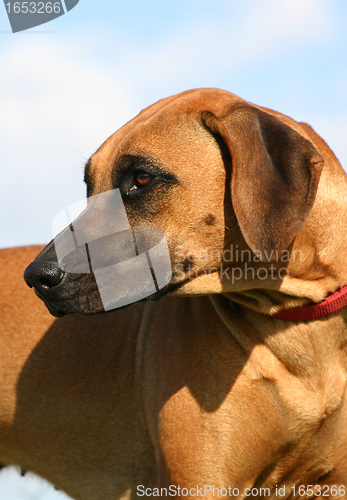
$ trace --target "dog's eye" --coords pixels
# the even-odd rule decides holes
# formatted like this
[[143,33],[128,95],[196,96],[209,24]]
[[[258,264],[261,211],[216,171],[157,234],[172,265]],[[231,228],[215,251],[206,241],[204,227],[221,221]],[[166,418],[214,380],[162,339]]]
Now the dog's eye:
[[151,181],[154,177],[146,172],[137,172],[134,178],[133,184],[130,190],[131,191],[132,191],[143,188],[149,185]]

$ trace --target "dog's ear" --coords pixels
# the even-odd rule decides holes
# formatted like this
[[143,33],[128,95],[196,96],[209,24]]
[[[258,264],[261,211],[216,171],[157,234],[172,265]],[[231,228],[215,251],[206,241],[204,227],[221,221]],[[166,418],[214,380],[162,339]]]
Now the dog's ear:
[[308,219],[314,202],[324,160],[311,143],[278,118],[247,104],[241,104],[234,107],[228,115],[220,119],[208,111],[204,111],[202,117],[205,124],[214,134],[219,134],[229,150],[232,162],[231,183],[232,204],[241,230],[246,241],[250,248],[265,255],[274,255],[277,249],[279,254],[285,251]]

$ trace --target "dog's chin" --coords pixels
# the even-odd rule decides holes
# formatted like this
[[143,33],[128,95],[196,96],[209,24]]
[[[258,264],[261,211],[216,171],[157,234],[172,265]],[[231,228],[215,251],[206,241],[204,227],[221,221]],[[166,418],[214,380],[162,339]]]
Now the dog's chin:
[[75,314],[92,315],[100,313],[105,312],[102,304],[93,305],[88,300],[88,304],[83,301],[80,304],[76,299],[72,302],[66,301],[54,301],[48,300],[37,294],[44,303],[50,314],[56,318],[60,318],[69,314]]
[[47,298],[36,292],[37,296],[43,301],[51,315],[55,317],[60,318],[69,314],[78,314],[87,315],[106,314],[112,311],[128,308],[133,304],[139,302],[145,302],[149,300],[158,300],[162,297],[168,294],[169,289],[165,288],[154,294],[134,302],[121,306],[112,308],[105,311],[104,307],[100,299],[97,298],[93,300],[87,299],[88,296],[84,294],[75,294],[73,300],[66,299],[52,299],[48,300]]
[[151,300],[158,300],[167,295],[171,294],[183,284],[178,283],[176,284],[169,284],[157,292],[149,296],[134,302],[105,311],[101,301],[91,302],[93,301],[86,301],[86,296],[83,294],[80,295],[76,294],[73,301],[67,300],[47,300],[47,298],[36,292],[37,296],[43,301],[50,314],[55,317],[60,318],[69,314],[80,314],[87,315],[106,314],[112,311],[128,308],[133,304],[139,302],[145,302]]
[[[104,308],[98,291],[93,288],[89,293],[83,292],[71,294],[63,293],[61,295],[57,293],[50,297],[43,296],[37,292],[37,294],[44,302],[50,314],[58,318],[71,314],[93,315],[108,312]],[[165,296],[178,296],[185,297],[221,293],[222,289],[218,271],[210,274],[197,276],[193,279],[189,278],[179,282],[171,282],[155,293],[136,302],[144,302],[150,300],[158,300]],[[133,302],[126,305],[112,309],[110,310],[121,309],[125,309],[133,304]]]

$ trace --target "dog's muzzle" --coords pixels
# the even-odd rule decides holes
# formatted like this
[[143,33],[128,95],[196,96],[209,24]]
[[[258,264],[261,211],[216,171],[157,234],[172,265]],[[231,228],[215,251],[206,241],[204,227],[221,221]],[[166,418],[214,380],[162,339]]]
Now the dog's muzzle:
[[34,288],[38,296],[44,300],[51,313],[58,316],[71,312],[93,313],[103,311],[107,311],[127,305],[155,294],[170,282],[172,276],[170,256],[164,232],[160,228],[149,226],[136,226],[131,229],[121,195],[118,188],[89,198],[87,208],[71,223],[72,217],[81,206],[81,201],[61,213],[53,220],[53,229],[56,235],[58,227],[66,226],[26,269],[24,277],[28,285]]

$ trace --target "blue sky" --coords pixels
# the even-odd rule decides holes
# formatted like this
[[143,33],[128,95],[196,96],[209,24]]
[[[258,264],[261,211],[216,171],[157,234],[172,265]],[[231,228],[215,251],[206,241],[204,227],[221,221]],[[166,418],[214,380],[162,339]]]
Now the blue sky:
[[[1,154],[0,213],[0,247],[48,242],[52,238],[51,221],[58,212],[84,197],[85,189],[82,182],[84,162],[110,134],[145,107],[163,97],[194,87],[217,87],[229,90],[252,102],[283,112],[296,119],[310,123],[330,145],[347,169],[347,0],[173,0],[157,1],[137,0],[132,2],[80,0],[79,4],[67,14],[49,23],[25,32],[12,34],[4,7],[0,7],[0,147]],[[50,490],[30,497],[22,493],[16,496],[15,489],[25,483],[6,479],[8,472],[0,473],[0,498],[6,490],[6,500],[52,500],[60,497]]]

